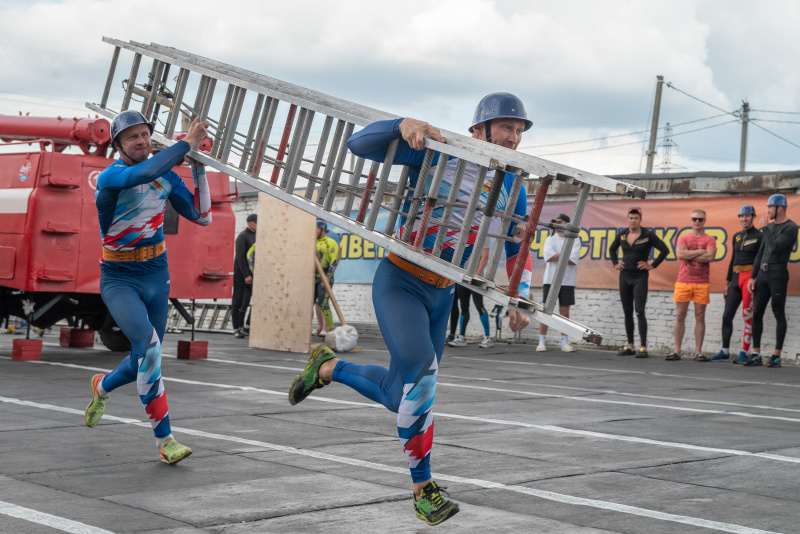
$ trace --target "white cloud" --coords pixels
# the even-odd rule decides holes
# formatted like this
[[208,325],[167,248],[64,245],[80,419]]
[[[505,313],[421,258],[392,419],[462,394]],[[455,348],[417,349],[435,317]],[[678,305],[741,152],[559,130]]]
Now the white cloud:
[[[57,114],[56,105],[74,114],[73,102],[99,99],[112,49],[100,41],[102,35],[169,45],[402,115],[416,116],[451,130],[464,131],[475,103],[484,93],[506,89],[521,95],[536,126],[525,144],[542,144],[642,130],[650,110],[655,77],[659,73],[684,91],[725,110],[737,109],[742,98],[749,98],[754,108],[797,111],[800,75],[794,65],[800,48],[794,32],[800,22],[800,8],[794,3],[725,1],[523,1],[453,0],[392,3],[357,0],[342,2],[233,0],[223,3],[209,0],[139,1],[66,0],[59,2],[0,2],[0,70],[0,114],[20,110]],[[596,172],[637,172],[642,149],[636,146],[570,155],[569,162]],[[739,161],[735,133],[705,138],[691,134],[681,138],[682,152]],[[665,87],[661,125],[713,115],[716,111]],[[777,165],[800,165],[800,150],[756,130],[750,135],[754,152]],[[800,144],[800,131],[788,125],[761,123]],[[121,66],[116,78],[124,78],[127,67]],[[29,97],[41,106],[22,104]]]

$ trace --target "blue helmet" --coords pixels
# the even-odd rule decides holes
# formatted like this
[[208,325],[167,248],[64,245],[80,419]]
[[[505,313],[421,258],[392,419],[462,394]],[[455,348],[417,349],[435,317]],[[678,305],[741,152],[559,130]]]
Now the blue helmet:
[[132,126],[140,124],[147,124],[152,135],[154,129],[152,124],[146,120],[144,116],[140,112],[133,110],[127,110],[118,114],[114,119],[111,125],[111,137],[112,145],[114,144],[117,137],[122,131]]
[[773,194],[769,199],[766,206],[780,206],[787,207],[787,203],[786,198],[783,194]]
[[473,133],[474,126],[493,119],[500,118],[508,118],[521,119],[525,121],[525,126],[524,131],[530,130],[533,123],[528,118],[523,104],[521,100],[513,94],[504,92],[490,94],[483,97],[476,107],[472,123],[469,129],[469,133]]
[[755,216],[756,215],[755,208],[751,205],[745,205],[740,208],[738,215],[751,215]]
[[326,231],[328,230],[327,224],[325,221],[321,220],[317,220],[316,222],[316,226]]

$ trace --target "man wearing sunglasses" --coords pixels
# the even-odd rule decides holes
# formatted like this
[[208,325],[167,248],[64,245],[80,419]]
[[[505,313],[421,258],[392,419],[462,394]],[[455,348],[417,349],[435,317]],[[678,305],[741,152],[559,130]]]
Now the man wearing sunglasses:
[[786,216],[787,204],[786,197],[780,193],[770,196],[767,204],[768,216],[773,222],[763,229],[763,238],[756,256],[748,287],[753,294],[753,338],[751,355],[745,366],[762,366],[761,348],[761,336],[763,328],[763,316],[771,298],[773,313],[776,319],[776,337],[774,353],[767,363],[767,367],[780,367],[782,348],[787,329],[787,323],[784,310],[789,279],[787,264],[798,236],[798,225]]
[[669,361],[680,360],[682,340],[685,332],[685,322],[690,302],[694,302],[695,320],[695,345],[694,360],[705,362],[710,360],[701,352],[705,331],[705,315],[706,307],[710,302],[710,264],[716,257],[716,240],[705,232],[706,211],[697,208],[691,215],[691,232],[684,233],[677,239],[676,258],[681,261],[673,298],[676,303],[676,317],[674,325],[674,334],[675,350],[665,358]]
[[733,320],[741,303],[744,327],[742,349],[732,363],[737,364],[745,363],[749,360],[748,353],[752,339],[752,319],[753,315],[752,292],[748,286],[756,255],[762,241],[762,231],[754,226],[756,214],[755,208],[751,205],[745,205],[740,208],[738,218],[743,230],[734,234],[731,245],[731,257],[726,280],[727,284],[723,293],[725,300],[725,305],[722,323],[722,347],[719,353],[712,357],[711,361],[730,361],[730,342],[733,331]]
[[[669,254],[669,248],[651,229],[641,227],[642,211],[640,207],[633,207],[628,210],[627,221],[628,227],[619,234],[609,247],[609,254],[615,269],[619,271],[619,291],[625,319],[625,326],[628,344],[617,353],[621,356],[634,355],[638,358],[645,358],[649,356],[647,349],[647,323],[645,311],[648,289],[649,271],[659,266]],[[636,313],[641,344],[637,352],[634,347],[634,308]],[[659,251],[658,257],[651,261],[650,257],[653,247]],[[623,253],[622,259],[618,259],[618,251],[621,246]]]

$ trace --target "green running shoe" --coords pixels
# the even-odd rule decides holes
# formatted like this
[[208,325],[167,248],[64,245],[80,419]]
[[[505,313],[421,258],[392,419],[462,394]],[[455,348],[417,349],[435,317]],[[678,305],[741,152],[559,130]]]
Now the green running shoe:
[[85,424],[91,428],[96,426],[103,415],[106,403],[109,397],[102,398],[98,396],[97,390],[97,386],[104,377],[104,374],[95,374],[91,380],[91,387],[93,395],[93,398],[85,410]]
[[290,387],[289,396],[289,401],[291,405],[295,405],[308,397],[313,390],[321,388],[330,383],[319,378],[319,370],[321,365],[325,362],[335,357],[335,353],[325,345],[321,345],[312,351],[308,364],[303,371],[295,379]]
[[164,443],[160,451],[160,458],[162,462],[172,465],[177,463],[192,454],[192,449],[179,443],[174,439],[167,439]]
[[438,486],[433,480],[423,488],[421,496],[419,500],[414,497],[414,507],[416,512],[416,516],[430,525],[436,525],[441,523],[456,514],[459,510],[458,504],[442,496],[441,494],[445,488]]

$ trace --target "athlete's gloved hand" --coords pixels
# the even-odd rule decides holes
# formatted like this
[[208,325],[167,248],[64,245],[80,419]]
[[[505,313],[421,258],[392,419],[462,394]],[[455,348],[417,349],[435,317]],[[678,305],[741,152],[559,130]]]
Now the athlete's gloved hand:
[[509,321],[509,325],[512,331],[515,332],[521,330],[527,326],[530,322],[530,318],[522,313],[512,309],[508,310]]
[[199,148],[200,144],[208,135],[208,129],[211,124],[207,121],[200,121],[198,116],[190,125],[187,133],[183,140],[190,144],[191,150],[196,150]]
[[413,119],[407,118],[400,123],[399,128],[402,137],[413,150],[420,150],[424,149],[424,139],[427,135],[435,140],[443,143],[445,141],[441,134],[440,130],[425,122]]

